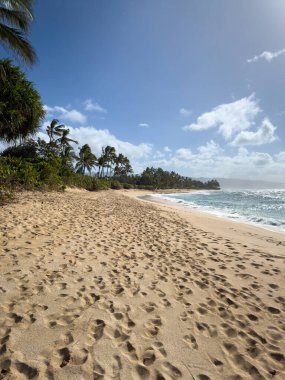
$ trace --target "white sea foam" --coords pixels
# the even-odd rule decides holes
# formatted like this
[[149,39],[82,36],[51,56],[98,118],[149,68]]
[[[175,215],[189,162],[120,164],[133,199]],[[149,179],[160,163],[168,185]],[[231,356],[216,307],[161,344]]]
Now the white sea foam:
[[242,189],[244,190],[224,191],[197,191],[189,193],[156,194],[151,196],[175,203],[184,207],[191,207],[203,212],[209,213],[217,216],[260,226],[261,227],[285,233],[285,190],[268,189],[266,190],[255,190],[257,191]]

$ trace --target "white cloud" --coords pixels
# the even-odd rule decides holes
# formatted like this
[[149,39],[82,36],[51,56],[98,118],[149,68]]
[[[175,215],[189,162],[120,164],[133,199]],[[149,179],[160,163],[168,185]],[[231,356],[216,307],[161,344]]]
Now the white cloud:
[[193,156],[191,150],[187,148],[181,148],[176,150],[176,155],[178,159],[181,159],[188,160],[192,159]]
[[261,145],[274,142],[277,138],[275,134],[276,127],[272,125],[272,124],[268,118],[265,118],[262,123],[262,125],[258,128],[256,132],[246,131],[244,131],[240,132],[230,144],[230,145],[234,146],[253,145]]
[[99,103],[95,102],[92,101],[92,99],[88,99],[84,102],[85,110],[88,111],[92,111],[100,113],[107,113],[107,110],[100,105]]
[[259,167],[260,166],[265,166],[272,163],[273,161],[273,160],[270,154],[266,153],[254,152],[251,155],[251,157],[253,161],[254,164]]
[[152,144],[142,143],[137,145],[118,139],[117,137],[110,133],[110,131],[106,129],[97,129],[93,127],[85,127],[75,128],[69,126],[70,134],[72,138],[79,142],[79,146],[88,143],[96,155],[101,155],[101,147],[108,145],[115,147],[116,151],[124,154],[132,160],[136,160],[148,157],[152,150]]
[[164,152],[166,153],[170,153],[172,150],[167,146],[166,145],[163,149]]
[[141,123],[137,125],[140,127],[145,128],[149,128],[150,127],[148,123]]
[[210,111],[200,115],[195,123],[185,126],[183,129],[187,131],[190,130],[198,131],[205,130],[212,128],[218,128],[218,131],[227,141],[237,132],[248,129],[253,126],[257,115],[261,112],[258,102],[255,98],[254,93],[250,96],[227,104],[222,104],[214,108]]
[[66,120],[70,122],[81,123],[85,123],[86,121],[86,116],[80,112],[75,109],[70,110],[66,108],[58,106],[51,107],[44,104],[44,108],[47,114],[46,115],[47,118],[57,118],[61,123],[61,119]]
[[233,178],[257,179],[280,182],[284,182],[285,162],[285,152],[280,152],[275,158],[268,153],[258,152],[249,152],[245,147],[240,147],[235,155],[224,154],[221,150],[219,154],[205,154],[205,149],[210,146],[215,146],[210,142],[203,147],[199,147],[196,152],[191,152],[191,150],[186,148],[177,149],[174,154],[167,158],[155,159],[153,154],[150,161],[144,161],[144,166],[162,167],[163,169],[176,171],[183,175],[197,178],[201,177],[218,178],[216,177]]
[[282,151],[277,154],[275,156],[277,160],[277,161],[281,162],[285,162],[285,151]]
[[272,60],[277,58],[282,55],[285,55],[285,49],[281,49],[281,50],[275,52],[265,51],[258,55],[254,56],[254,57],[247,60],[248,63],[251,63],[256,62],[262,59],[268,61],[266,62],[271,62]]
[[223,151],[222,150],[220,146],[212,140],[210,142],[206,142],[208,143],[204,146],[201,146],[197,149],[200,154],[203,155],[204,158],[210,158],[219,154]]
[[192,111],[188,109],[184,108],[181,108],[179,111],[180,115],[184,117],[187,117],[191,115],[192,113]]

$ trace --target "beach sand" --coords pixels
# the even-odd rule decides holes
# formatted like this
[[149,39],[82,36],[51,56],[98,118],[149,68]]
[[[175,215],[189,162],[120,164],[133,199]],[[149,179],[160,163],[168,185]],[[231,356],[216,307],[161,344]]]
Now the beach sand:
[[135,198],[146,193],[137,191],[109,191],[97,193],[73,190],[65,193],[24,193],[19,195],[17,201],[0,208],[0,379],[93,379],[153,379],[160,380],[179,379],[200,380],[285,379],[285,235],[162,204],[149,203]]

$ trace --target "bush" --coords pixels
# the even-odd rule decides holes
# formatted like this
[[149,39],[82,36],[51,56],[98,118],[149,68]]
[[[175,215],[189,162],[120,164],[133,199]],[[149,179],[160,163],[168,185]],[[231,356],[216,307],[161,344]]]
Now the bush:
[[6,157],[28,158],[35,159],[38,157],[37,150],[37,143],[33,140],[27,140],[27,141],[20,145],[15,146],[11,146],[5,149],[1,154],[1,156]]
[[61,178],[58,174],[58,164],[57,160],[53,160],[49,161],[39,160],[35,162],[32,162],[27,159],[23,159],[14,157],[4,157],[0,159],[0,185],[13,190],[33,190],[37,189],[54,190],[62,190],[64,184],[63,183]]
[[93,179],[92,184],[93,187],[91,191],[93,191],[106,190],[110,188],[110,182],[107,180],[99,178],[94,177],[90,177]]
[[23,189],[27,189],[29,190],[38,185],[38,174],[35,168],[32,164],[27,161],[23,159],[12,157],[4,157],[0,159],[0,184],[9,188],[16,189],[18,188]]
[[119,181],[115,180],[114,180],[112,181],[111,182],[111,189],[113,189],[118,190],[123,188],[123,186]]
[[13,199],[13,192],[8,188],[2,185],[0,185],[0,206],[4,204],[12,199]]
[[82,188],[91,191],[106,190],[110,188],[110,181],[92,176],[85,175],[77,173],[73,173],[72,175],[65,177],[64,178],[64,184],[68,186],[73,187]]
[[57,166],[55,162],[43,161],[42,161],[35,165],[38,173],[39,175],[37,186],[38,187],[42,189],[49,190],[63,190],[65,186],[64,185],[62,179],[58,174],[59,167]]
[[124,189],[132,189],[135,187],[131,184],[127,183],[123,183],[122,185]]
[[136,187],[137,189],[148,190],[155,190],[154,186],[150,185],[137,185]]

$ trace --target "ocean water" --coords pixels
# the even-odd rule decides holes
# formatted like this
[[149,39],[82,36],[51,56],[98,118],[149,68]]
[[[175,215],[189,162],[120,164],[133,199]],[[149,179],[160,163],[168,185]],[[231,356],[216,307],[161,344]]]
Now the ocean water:
[[285,233],[285,189],[275,189],[271,190],[229,190],[207,191],[199,191],[190,193],[158,194],[153,196],[187,206],[222,217],[253,224],[270,229]]

